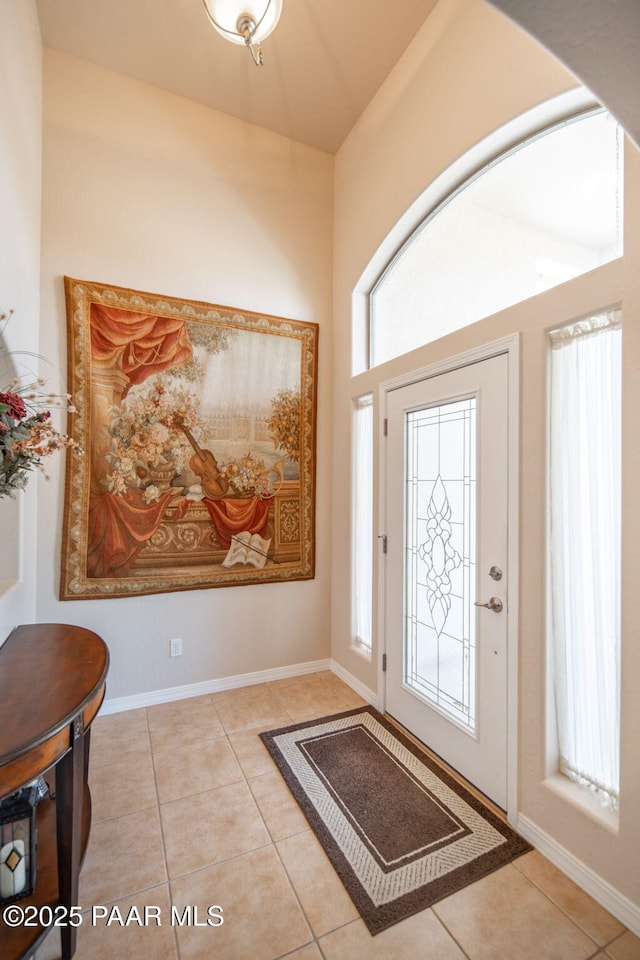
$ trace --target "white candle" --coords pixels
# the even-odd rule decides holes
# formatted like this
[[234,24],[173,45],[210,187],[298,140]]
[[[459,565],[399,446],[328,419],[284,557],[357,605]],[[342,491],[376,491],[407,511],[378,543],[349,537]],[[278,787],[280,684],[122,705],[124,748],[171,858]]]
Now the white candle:
[[4,845],[0,851],[0,897],[7,898],[18,894],[26,888],[25,844],[23,840],[16,839]]

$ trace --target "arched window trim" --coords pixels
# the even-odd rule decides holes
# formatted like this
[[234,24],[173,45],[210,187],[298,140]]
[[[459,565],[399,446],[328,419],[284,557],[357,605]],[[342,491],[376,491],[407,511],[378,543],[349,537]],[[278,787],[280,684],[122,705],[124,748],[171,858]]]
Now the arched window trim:
[[533,142],[562,127],[602,112],[604,109],[585,88],[580,87],[560,95],[527,111],[491,133],[456,160],[433,180],[401,217],[389,232],[368,264],[354,290],[352,300],[353,335],[352,340],[352,375],[357,375],[371,368],[371,335],[370,312],[371,297],[390,269],[419,232],[443,209],[469,185],[498,163]]

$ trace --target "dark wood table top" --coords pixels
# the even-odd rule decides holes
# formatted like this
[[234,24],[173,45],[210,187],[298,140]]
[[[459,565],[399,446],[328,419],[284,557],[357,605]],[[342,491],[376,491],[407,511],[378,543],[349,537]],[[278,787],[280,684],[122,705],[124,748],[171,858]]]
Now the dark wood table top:
[[54,736],[74,719],[96,695],[105,681],[109,658],[106,645],[98,635],[82,627],[55,623],[39,624],[18,626],[0,649],[0,768],[22,756]]

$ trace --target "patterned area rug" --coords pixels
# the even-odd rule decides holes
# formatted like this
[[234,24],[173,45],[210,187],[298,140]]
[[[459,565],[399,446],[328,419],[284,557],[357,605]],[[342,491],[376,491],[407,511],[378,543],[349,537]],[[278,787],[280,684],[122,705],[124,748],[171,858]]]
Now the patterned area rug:
[[379,932],[495,870],[531,848],[511,828],[373,709],[368,707],[260,734],[262,739],[372,934]]

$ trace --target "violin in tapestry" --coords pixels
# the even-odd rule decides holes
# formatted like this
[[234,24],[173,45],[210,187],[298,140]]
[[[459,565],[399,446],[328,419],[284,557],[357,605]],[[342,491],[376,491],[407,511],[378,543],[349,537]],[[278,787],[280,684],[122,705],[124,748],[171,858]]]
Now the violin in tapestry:
[[229,486],[229,481],[219,470],[218,463],[213,453],[209,450],[200,447],[188,428],[181,422],[177,421],[176,425],[184,434],[194,450],[194,455],[190,461],[190,466],[194,473],[199,477],[202,489],[205,496],[212,499],[218,499],[226,496]]

